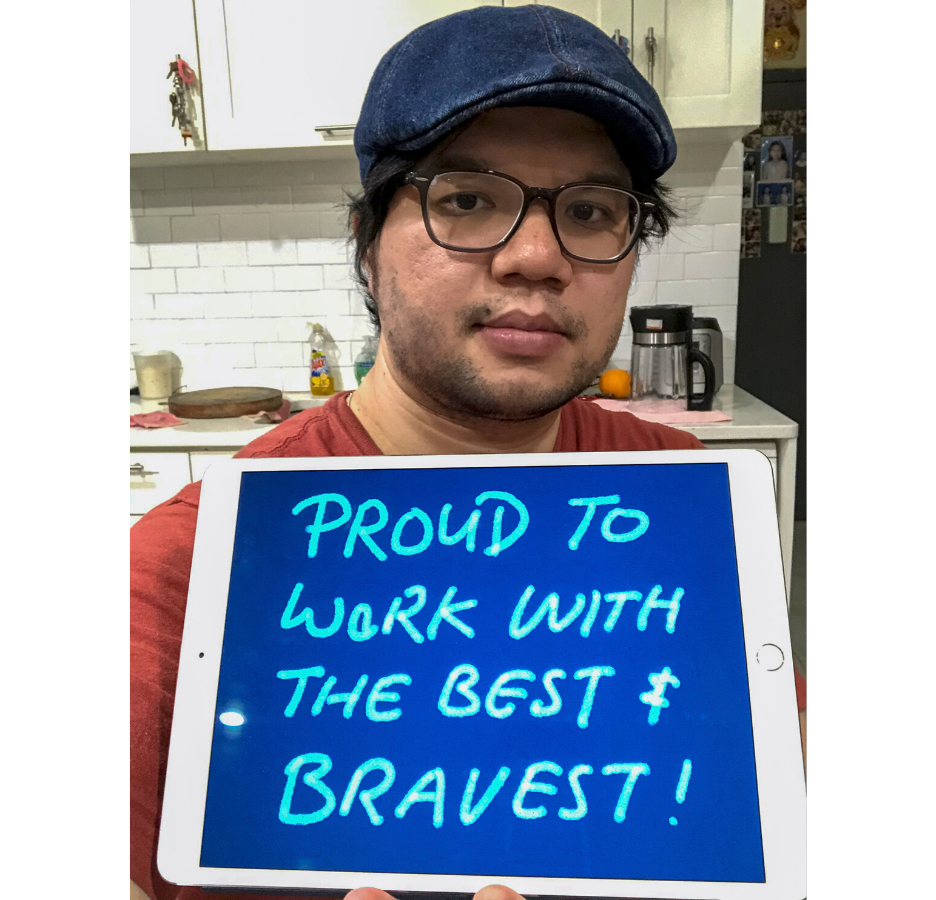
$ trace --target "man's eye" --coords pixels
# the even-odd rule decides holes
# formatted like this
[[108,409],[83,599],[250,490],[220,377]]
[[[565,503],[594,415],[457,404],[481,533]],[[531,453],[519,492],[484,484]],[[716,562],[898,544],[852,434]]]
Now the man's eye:
[[481,194],[474,192],[456,192],[450,194],[445,197],[440,199],[439,206],[444,209],[454,212],[471,212],[493,207],[495,204]]
[[579,222],[597,223],[608,219],[609,215],[607,210],[601,207],[588,203],[578,203],[570,206],[568,211],[570,216],[574,219]]

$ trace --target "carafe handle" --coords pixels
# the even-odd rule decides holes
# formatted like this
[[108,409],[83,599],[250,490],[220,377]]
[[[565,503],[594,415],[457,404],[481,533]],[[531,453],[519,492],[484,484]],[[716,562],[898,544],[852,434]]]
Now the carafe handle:
[[[708,355],[690,344],[687,348],[687,410],[706,411],[711,410],[714,396],[715,376],[714,366]],[[696,361],[702,366],[704,377],[704,388],[701,394],[693,393],[692,365]]]

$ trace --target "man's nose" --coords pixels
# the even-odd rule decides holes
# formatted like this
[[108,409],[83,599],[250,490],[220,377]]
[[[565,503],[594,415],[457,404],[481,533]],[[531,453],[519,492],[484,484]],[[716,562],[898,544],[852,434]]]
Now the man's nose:
[[492,261],[492,273],[499,281],[519,277],[529,281],[552,281],[556,287],[564,287],[570,283],[573,272],[571,262],[563,253],[552,227],[546,202],[537,200],[532,203],[518,229],[505,246],[496,252]]

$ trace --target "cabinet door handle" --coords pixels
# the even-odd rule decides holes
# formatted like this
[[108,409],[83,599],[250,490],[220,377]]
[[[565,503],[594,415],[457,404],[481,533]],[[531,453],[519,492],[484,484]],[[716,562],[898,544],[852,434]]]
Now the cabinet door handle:
[[647,51],[649,67],[649,82],[653,87],[654,79],[654,69],[657,46],[657,41],[654,35],[654,28],[649,26],[648,32],[645,38],[645,46]]
[[130,464],[130,475],[144,478],[149,475],[158,475],[158,472],[151,471],[147,471],[142,463]]
[[349,125],[333,125],[315,126],[314,130],[318,133],[324,133],[330,135],[332,135],[338,132],[353,132],[356,126],[354,123]]

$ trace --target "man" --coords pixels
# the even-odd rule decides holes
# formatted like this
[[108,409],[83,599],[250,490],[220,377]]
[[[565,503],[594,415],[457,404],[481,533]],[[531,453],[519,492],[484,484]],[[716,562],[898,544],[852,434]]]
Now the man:
[[[238,457],[689,449],[702,446],[693,436],[574,398],[603,371],[618,341],[639,242],[665,232],[671,213],[657,179],[675,160],[675,138],[656,95],[613,41],[582,19],[546,7],[481,7],[427,24],[390,50],[375,71],[355,134],[364,192],[352,205],[357,271],[381,335],[376,362],[361,387],[291,419],[243,449]],[[184,899],[205,896],[199,889],[170,886],[155,871],[155,850],[175,680],[200,488],[196,483],[143,518],[132,530],[131,877],[151,897]],[[506,888],[488,888],[483,900],[509,900],[518,896]],[[388,896],[374,889],[360,889],[351,900]]]

